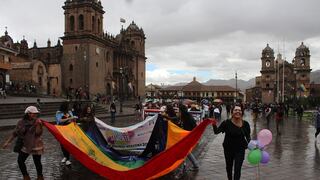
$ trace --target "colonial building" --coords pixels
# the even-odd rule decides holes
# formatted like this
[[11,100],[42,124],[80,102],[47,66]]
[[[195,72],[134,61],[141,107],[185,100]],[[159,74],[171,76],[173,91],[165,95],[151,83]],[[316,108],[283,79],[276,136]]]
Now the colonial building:
[[150,83],[152,84],[147,85],[145,89],[146,93],[147,94],[145,94],[147,98],[159,98],[160,96],[161,86],[157,85]]
[[104,11],[100,1],[92,0],[66,0],[63,7],[65,19],[65,29],[62,46],[59,40],[56,46],[51,46],[51,42],[49,39],[46,47],[37,47],[36,41],[31,49],[24,38],[21,42],[13,43],[12,39],[6,31],[0,42],[0,79],[3,85],[7,74],[10,74],[9,81],[14,84],[32,84],[42,93],[60,95],[61,93],[76,89],[80,87],[92,95],[98,94],[123,98],[136,97],[145,95],[145,35],[143,29],[138,27],[133,21],[126,29],[121,29],[120,34],[113,36],[105,32],[103,28],[103,17]]
[[217,98],[221,99],[225,102],[234,102],[235,98],[242,99],[243,95],[239,93],[239,91],[229,86],[210,86],[204,85],[198,82],[194,76],[193,81],[192,81],[186,85],[182,86],[171,86],[161,89],[160,92],[162,98],[177,98],[182,99],[186,98],[194,100],[200,101],[203,99],[217,99]]
[[145,53],[145,35],[142,29],[133,22],[129,25],[127,29],[121,29],[121,33],[114,37],[104,33],[103,24],[103,17],[104,11],[100,1],[92,0],[67,0],[63,6],[65,18],[65,32],[63,38],[63,59],[61,64],[62,76],[62,88],[66,89],[82,87],[89,91],[92,94],[99,94],[115,95],[126,98],[129,96],[145,96],[145,64],[146,60]]
[[14,50],[13,45],[12,37],[8,36],[7,30],[5,33],[5,36],[0,37],[0,87],[1,89],[5,89],[6,82],[7,83],[9,83],[9,69],[10,71],[12,67],[10,62],[10,58],[11,56],[15,56],[18,53]]
[[305,96],[303,97],[309,96],[310,88],[310,53],[309,48],[305,46],[302,41],[300,46],[296,49],[295,56],[292,61],[292,63],[290,63],[284,59],[283,59],[281,54],[277,54],[277,58],[275,58],[273,49],[267,43],[267,47],[263,49],[262,53],[261,62],[261,80],[259,86],[257,80],[256,84],[256,88],[261,88],[261,102],[264,103],[283,102],[295,98]]

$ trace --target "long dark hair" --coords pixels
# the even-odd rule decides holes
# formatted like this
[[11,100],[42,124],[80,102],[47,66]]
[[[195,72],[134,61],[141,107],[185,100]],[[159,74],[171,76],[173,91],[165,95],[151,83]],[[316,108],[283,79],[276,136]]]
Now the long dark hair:
[[[82,117],[90,117],[88,116],[93,117],[94,117],[95,113],[94,111],[94,107],[89,104],[88,104],[83,108],[82,113]],[[91,112],[89,113],[88,114],[87,110],[89,106],[91,108]]]
[[177,116],[175,111],[172,105],[171,104],[167,104],[169,105],[166,105],[166,112],[169,117],[176,117]]
[[66,101],[64,102],[60,105],[60,109],[59,110],[64,113],[68,113],[69,109],[69,102]]

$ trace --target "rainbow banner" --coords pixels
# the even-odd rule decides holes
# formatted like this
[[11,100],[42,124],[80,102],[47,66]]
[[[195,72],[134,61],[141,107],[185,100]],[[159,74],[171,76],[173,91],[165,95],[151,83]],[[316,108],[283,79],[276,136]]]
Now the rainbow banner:
[[151,135],[157,120],[158,116],[158,114],[157,114],[153,116],[148,116],[145,120],[141,122],[131,126],[123,128],[119,128],[113,127],[104,123],[104,122],[96,118],[95,119],[96,124],[99,130],[103,136],[104,138],[111,147],[125,154],[141,154],[146,147]]
[[165,121],[160,114],[157,119],[145,149],[139,156],[125,155],[120,153],[107,143],[97,126],[95,125],[89,128],[88,133],[84,133],[80,127],[75,122],[65,126],[53,125],[47,122],[43,121],[44,124],[47,128],[54,136],[74,157],[76,159],[90,170],[108,179],[135,179],[154,179],[162,176],[170,172],[178,167],[197,144],[207,126],[213,122],[210,120],[205,120],[192,131],[185,131],[169,121]]

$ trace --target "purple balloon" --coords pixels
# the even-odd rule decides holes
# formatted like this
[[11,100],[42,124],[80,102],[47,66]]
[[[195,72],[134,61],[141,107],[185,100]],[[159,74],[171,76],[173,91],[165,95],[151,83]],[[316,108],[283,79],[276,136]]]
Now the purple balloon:
[[269,152],[268,154],[266,151],[262,151],[262,157],[260,162],[263,164],[267,164],[269,162],[270,158]]
[[266,146],[264,145],[263,145],[258,139],[257,142],[257,146],[260,150],[264,150],[262,149]]
[[257,138],[261,144],[262,145],[264,146],[269,144],[272,140],[272,135],[271,131],[267,129],[264,129],[262,130],[258,133]]

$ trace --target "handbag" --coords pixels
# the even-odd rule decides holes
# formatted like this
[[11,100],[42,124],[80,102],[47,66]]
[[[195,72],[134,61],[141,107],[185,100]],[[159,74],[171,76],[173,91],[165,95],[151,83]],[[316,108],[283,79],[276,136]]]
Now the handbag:
[[13,150],[13,152],[19,153],[21,150],[24,144],[23,139],[23,138],[18,137],[15,143]]

